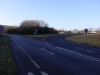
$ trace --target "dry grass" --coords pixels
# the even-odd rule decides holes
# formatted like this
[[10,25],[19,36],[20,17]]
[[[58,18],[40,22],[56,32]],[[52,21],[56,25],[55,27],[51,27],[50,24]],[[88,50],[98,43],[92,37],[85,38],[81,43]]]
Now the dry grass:
[[17,75],[16,72],[16,68],[13,58],[12,54],[12,50],[11,50],[9,42],[10,42],[8,38],[6,37],[1,38],[0,36],[0,75]]
[[86,35],[81,35],[71,36],[66,39],[68,39],[75,42],[79,43],[93,46],[98,47],[100,47],[100,34],[88,34]]

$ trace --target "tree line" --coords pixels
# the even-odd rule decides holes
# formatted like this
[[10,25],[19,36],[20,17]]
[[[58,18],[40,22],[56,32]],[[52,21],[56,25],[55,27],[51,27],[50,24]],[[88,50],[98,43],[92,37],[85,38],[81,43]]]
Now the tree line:
[[40,34],[56,34],[59,32],[55,29],[47,26],[49,25],[46,23],[47,22],[36,20],[26,20],[22,22],[19,27],[13,28],[8,28],[6,32],[10,34],[21,34],[28,35],[32,35],[35,34],[33,35]]

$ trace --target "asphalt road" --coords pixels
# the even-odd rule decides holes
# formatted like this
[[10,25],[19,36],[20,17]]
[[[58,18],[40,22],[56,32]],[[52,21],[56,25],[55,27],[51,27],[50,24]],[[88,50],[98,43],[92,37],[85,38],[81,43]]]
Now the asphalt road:
[[17,70],[18,68],[19,75],[100,75],[100,49],[98,48],[94,48],[77,44],[73,43],[69,41],[67,41],[61,37],[51,37],[44,41],[38,40],[36,40],[29,38],[21,36],[13,35],[14,36],[10,36],[11,40],[11,45],[13,50],[13,54],[17,65]]

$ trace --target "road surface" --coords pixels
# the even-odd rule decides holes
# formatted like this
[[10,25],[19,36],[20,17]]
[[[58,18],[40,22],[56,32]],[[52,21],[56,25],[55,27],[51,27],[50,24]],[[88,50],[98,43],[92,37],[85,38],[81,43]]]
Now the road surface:
[[13,50],[13,54],[17,65],[17,70],[18,68],[19,75],[100,75],[100,49],[94,48],[73,43],[69,41],[64,40],[63,37],[53,37],[47,38],[49,39],[45,41],[37,40],[36,40],[22,36],[12,35],[11,37],[10,35],[11,41],[11,45]]

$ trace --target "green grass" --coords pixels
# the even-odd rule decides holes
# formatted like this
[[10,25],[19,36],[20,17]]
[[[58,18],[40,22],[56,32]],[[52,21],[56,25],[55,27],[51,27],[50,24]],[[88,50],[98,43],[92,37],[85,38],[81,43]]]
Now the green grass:
[[89,34],[85,35],[77,35],[68,37],[67,39],[73,41],[77,43],[88,45],[96,47],[100,47],[100,34]]
[[16,72],[17,74],[16,70],[16,66],[15,63],[13,59],[12,51],[10,47],[10,42],[8,38],[6,37],[4,38],[0,38],[0,75],[17,75]]

